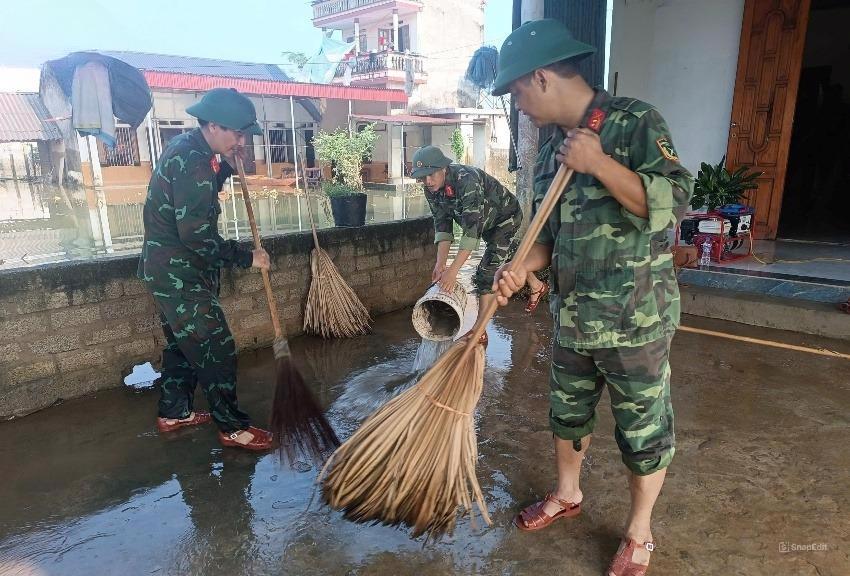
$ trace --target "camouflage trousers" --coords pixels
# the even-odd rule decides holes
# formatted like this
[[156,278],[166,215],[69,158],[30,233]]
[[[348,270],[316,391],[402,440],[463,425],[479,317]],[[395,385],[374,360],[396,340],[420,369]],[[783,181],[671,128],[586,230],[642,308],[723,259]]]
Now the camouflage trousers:
[[207,291],[187,298],[178,293],[170,297],[159,295],[154,297],[160,313],[160,321],[166,340],[162,355],[162,375],[160,382],[159,416],[171,419],[185,418],[193,411],[194,393],[196,386],[200,384],[208,403],[213,420],[223,432],[246,429],[250,424],[250,417],[238,408],[236,389],[237,354],[235,344],[217,297]]
[[491,294],[496,271],[507,261],[507,257],[511,250],[518,242],[516,236],[522,221],[522,213],[518,212],[512,219],[503,222],[485,236],[486,248],[484,253],[473,277],[473,286],[479,294]]
[[615,437],[625,465],[637,475],[646,475],[667,467],[674,456],[674,420],[670,395],[670,378],[669,353],[672,334],[636,347],[627,347],[577,350],[560,346],[555,338],[550,383],[550,424],[555,435],[562,439],[576,442],[592,433],[596,420],[596,408],[606,383],[610,394],[612,410],[615,421]]

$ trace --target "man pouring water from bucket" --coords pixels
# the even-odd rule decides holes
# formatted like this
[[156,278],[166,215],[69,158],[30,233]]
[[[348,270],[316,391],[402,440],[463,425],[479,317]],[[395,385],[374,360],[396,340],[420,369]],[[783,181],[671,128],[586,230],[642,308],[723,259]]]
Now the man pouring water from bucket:
[[[483,239],[487,247],[473,277],[474,287],[479,295],[479,311],[484,310],[491,299],[495,297],[492,289],[495,272],[506,260],[513,240],[521,224],[523,215],[516,197],[495,178],[478,168],[454,163],[436,146],[425,146],[414,154],[412,176],[422,181],[425,187],[425,195],[434,218],[435,242],[438,246],[436,262],[432,274],[432,281],[438,284],[443,291],[450,293],[454,290],[460,269]],[[549,287],[530,273],[528,277],[531,294],[527,311],[532,313]],[[449,251],[454,238],[453,227],[455,221],[462,229],[458,252],[451,265],[447,265]],[[474,331],[481,319],[477,319],[470,332]],[[487,337],[485,332],[481,342],[486,343]]]

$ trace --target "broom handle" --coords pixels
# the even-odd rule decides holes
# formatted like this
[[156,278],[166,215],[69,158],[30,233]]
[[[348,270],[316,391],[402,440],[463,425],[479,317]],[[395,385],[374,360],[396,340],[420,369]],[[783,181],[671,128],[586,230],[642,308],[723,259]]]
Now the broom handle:
[[[561,164],[543,199],[522,240],[511,262],[522,265],[534,244],[541,230],[573,175],[574,170]],[[464,353],[464,358],[468,355],[486,329],[487,325],[498,307],[497,298],[493,298],[483,313],[483,320],[470,338]]]
[[[304,162],[304,158],[295,151],[301,163],[302,170],[304,174],[303,181],[305,185],[305,198],[307,206],[308,214],[311,226],[313,239],[314,239],[314,245],[317,250],[320,249],[315,223],[309,199],[309,192],[306,181],[306,165]],[[297,173],[296,175],[296,184],[297,182]]]
[[[262,248],[252,206],[250,199],[242,161],[237,154],[236,159],[236,166],[238,173],[242,190],[248,218],[252,232],[255,248],[260,249]],[[282,331],[270,282],[269,274],[267,270],[261,270],[267,300],[276,340],[282,338]]]

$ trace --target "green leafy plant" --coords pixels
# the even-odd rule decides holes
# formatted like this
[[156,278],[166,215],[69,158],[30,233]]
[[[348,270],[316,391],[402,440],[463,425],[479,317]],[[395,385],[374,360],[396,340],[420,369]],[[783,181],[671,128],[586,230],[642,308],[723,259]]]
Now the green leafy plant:
[[340,196],[357,193],[363,191],[363,183],[360,173],[364,157],[370,156],[378,136],[374,129],[374,124],[370,124],[351,136],[347,130],[338,129],[332,133],[322,130],[314,137],[313,142],[317,157],[322,161],[332,166],[332,180],[323,185],[323,189],[328,196]]
[[302,70],[309,61],[309,57],[302,52],[292,51],[285,51],[281,53],[282,56],[286,56],[290,63],[295,64],[299,70]]
[[746,195],[747,190],[758,188],[755,180],[763,173],[751,171],[749,167],[743,166],[730,173],[725,166],[726,157],[724,156],[716,167],[703,162],[695,180],[694,193],[690,205],[695,208],[705,207],[710,211],[726,204],[737,203]]
[[459,127],[453,131],[451,138],[451,147],[454,155],[457,162],[462,162],[465,154],[465,143],[463,135]]
[[346,196],[358,192],[358,190],[346,184],[334,181],[322,183],[322,190],[328,198]]

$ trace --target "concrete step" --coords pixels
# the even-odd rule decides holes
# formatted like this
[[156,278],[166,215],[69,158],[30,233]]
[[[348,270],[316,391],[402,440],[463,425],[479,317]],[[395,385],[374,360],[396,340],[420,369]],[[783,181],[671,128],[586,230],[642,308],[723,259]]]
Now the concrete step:
[[682,309],[684,314],[730,321],[743,324],[785,330],[843,340],[850,340],[850,315],[839,311],[836,304],[839,300],[828,303],[794,297],[780,297],[752,292],[686,284],[680,274]]
[[739,292],[797,300],[802,300],[832,305],[846,301],[850,298],[850,281],[835,279],[747,270],[739,270],[732,267],[718,267],[712,266],[706,269],[681,269],[678,273],[679,283],[694,287],[713,288],[731,292]]

